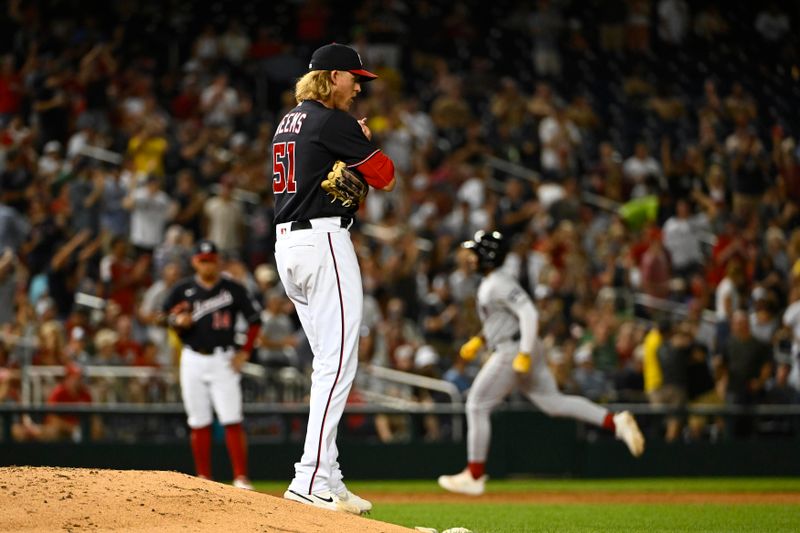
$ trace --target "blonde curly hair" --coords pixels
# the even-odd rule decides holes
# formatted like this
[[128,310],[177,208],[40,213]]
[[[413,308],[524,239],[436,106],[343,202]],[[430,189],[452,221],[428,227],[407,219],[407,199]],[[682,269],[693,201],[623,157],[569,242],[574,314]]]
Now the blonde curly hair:
[[332,87],[331,72],[326,70],[315,70],[307,73],[296,82],[295,89],[295,98],[298,104],[307,100],[314,100],[327,101],[330,97],[332,93]]

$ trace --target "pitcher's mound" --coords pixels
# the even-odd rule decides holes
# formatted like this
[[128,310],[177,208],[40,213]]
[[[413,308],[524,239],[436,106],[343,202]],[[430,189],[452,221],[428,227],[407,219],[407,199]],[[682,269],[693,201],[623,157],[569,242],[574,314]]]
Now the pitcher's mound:
[[174,472],[35,467],[0,467],[0,531],[98,531],[215,532],[226,531],[243,532],[369,532],[406,533],[413,530],[344,513],[322,510],[263,494],[252,492]]

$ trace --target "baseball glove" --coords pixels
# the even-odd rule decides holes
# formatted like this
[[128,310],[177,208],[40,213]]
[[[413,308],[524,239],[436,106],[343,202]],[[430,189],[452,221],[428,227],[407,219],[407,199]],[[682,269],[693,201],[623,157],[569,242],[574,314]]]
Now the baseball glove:
[[332,202],[340,201],[344,207],[358,206],[364,200],[367,195],[369,187],[363,179],[354,172],[348,169],[345,163],[341,161],[336,161],[332,169],[328,174],[327,178],[321,184],[322,188],[332,197]]
[[[182,301],[171,308],[167,316],[167,324],[176,329],[183,329],[188,328],[191,324],[191,304],[187,301]],[[188,318],[184,316],[188,314]]]

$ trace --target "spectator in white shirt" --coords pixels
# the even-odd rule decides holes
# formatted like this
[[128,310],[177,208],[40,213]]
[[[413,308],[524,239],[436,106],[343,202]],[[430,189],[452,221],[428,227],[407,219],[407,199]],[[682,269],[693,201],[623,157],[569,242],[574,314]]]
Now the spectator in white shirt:
[[790,298],[792,302],[784,311],[782,321],[784,326],[791,331],[791,368],[789,373],[788,382],[795,390],[800,391],[800,286],[794,286],[790,293]]
[[652,192],[654,187],[657,186],[661,178],[662,172],[661,165],[649,154],[649,150],[645,142],[641,141],[636,143],[634,154],[626,160],[623,165],[623,174],[626,179],[632,186],[631,197],[635,198],[644,196]]
[[40,177],[44,178],[45,182],[50,183],[59,177],[65,162],[62,153],[62,146],[60,142],[56,140],[51,140],[44,145],[43,151],[43,155],[39,158],[37,170]]
[[687,277],[694,272],[702,265],[703,257],[697,230],[693,225],[691,219],[691,207],[688,200],[681,198],[676,201],[676,211],[674,215],[667,219],[663,227],[663,233],[664,245],[670,255],[674,274],[680,277]]
[[240,100],[237,91],[233,88],[229,86],[227,74],[221,73],[216,76],[211,84],[202,91],[200,101],[202,110],[204,114],[204,121],[207,126],[233,128],[235,118],[241,111]]
[[666,42],[673,45],[682,45],[688,32],[690,17],[689,8],[685,0],[660,0],[657,7],[658,19],[658,34],[661,39]]
[[554,112],[541,121],[539,128],[539,139],[542,147],[541,154],[541,162],[542,170],[547,178],[558,180],[575,169],[576,164],[575,151],[581,140],[580,132],[574,123],[567,117],[566,108],[563,103],[559,102],[554,107]]
[[123,202],[123,207],[131,211],[130,242],[141,251],[152,253],[155,247],[162,242],[167,222],[172,219],[177,209],[175,204],[161,188],[160,181],[156,176],[148,176],[145,185],[137,188],[132,188],[130,193]]
[[205,201],[204,211],[206,226],[206,238],[213,241],[221,253],[229,257],[239,257],[244,229],[244,212],[239,202],[233,198],[233,178],[229,174],[221,177],[219,193]]
[[167,330],[163,327],[158,325],[157,320],[163,303],[173,287],[186,272],[178,262],[168,262],[160,272],[160,278],[145,291],[139,308],[137,317],[141,323],[147,327],[147,339],[155,344],[158,352],[157,359],[161,366],[168,367],[173,364],[173,349],[168,340]]
[[232,19],[229,24],[226,30],[218,40],[218,44],[224,58],[235,65],[240,65],[244,60],[251,45],[251,41],[247,34],[243,29],[240,22],[236,19]]
[[715,288],[715,308],[717,332],[716,346],[718,350],[725,345],[729,337],[733,313],[741,308],[741,292],[746,282],[744,267],[740,259],[734,257],[727,262],[726,275]]

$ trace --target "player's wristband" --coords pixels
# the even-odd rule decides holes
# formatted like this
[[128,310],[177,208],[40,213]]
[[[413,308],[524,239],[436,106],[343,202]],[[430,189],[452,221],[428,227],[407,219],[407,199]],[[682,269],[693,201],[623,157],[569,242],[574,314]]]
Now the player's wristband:
[[526,374],[530,371],[531,361],[531,357],[529,353],[523,352],[519,352],[515,357],[512,363],[512,367],[515,372],[522,374]]
[[483,345],[483,341],[482,337],[478,336],[474,336],[466,342],[460,350],[460,357],[465,360],[469,361],[474,360],[478,352]]

